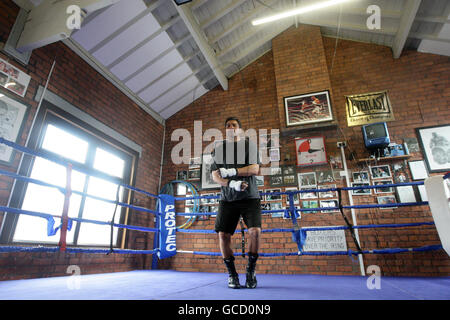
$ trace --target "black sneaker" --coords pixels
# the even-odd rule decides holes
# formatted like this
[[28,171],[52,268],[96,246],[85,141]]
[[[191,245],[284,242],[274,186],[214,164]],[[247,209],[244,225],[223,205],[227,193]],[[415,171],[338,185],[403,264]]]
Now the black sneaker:
[[255,272],[247,272],[246,277],[246,285],[245,283],[246,288],[248,288],[252,289],[256,288],[257,284],[256,275],[255,277]]
[[239,289],[240,287],[239,278],[237,274],[235,275],[229,275],[228,282],[228,287],[234,289]]

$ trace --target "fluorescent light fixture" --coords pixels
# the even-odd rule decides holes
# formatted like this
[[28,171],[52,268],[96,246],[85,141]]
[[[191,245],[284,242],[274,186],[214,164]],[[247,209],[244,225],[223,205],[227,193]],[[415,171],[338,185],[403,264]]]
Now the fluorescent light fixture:
[[174,2],[178,5],[182,5],[190,2],[193,0],[174,0]]
[[12,86],[16,85],[16,82],[12,81],[5,84],[5,86],[6,88]]
[[251,25],[259,25],[264,23],[271,22],[281,19],[309,12],[325,8],[331,6],[350,1],[352,0],[331,0],[329,1],[325,1],[308,6],[291,10],[274,15],[259,19],[253,20]]

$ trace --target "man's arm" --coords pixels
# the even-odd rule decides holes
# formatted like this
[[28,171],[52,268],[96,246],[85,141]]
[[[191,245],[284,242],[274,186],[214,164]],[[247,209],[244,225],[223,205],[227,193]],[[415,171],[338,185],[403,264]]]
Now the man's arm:
[[260,167],[259,168],[259,164],[251,164],[251,165],[237,169],[237,176],[249,176],[258,175]]
[[228,179],[226,179],[222,178],[219,170],[216,170],[211,172],[213,181],[218,184],[222,186],[227,186],[228,184]]
[[[230,187],[235,189],[238,191],[243,191],[248,187],[248,183],[244,181],[231,181],[229,185],[229,180],[227,179],[222,178],[219,170],[216,170],[211,172],[213,180],[213,181],[217,183],[222,186],[226,187]],[[238,187],[235,187],[234,183],[235,183],[238,182]]]

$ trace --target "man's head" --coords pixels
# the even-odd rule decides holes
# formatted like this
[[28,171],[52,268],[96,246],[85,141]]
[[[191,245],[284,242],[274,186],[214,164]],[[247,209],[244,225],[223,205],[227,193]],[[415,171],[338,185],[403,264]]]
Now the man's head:
[[233,139],[237,138],[239,141],[239,136],[242,131],[242,128],[241,123],[239,119],[235,117],[229,117],[225,120],[225,124],[226,134],[228,139]]
[[243,127],[241,125],[241,124],[240,120],[236,117],[228,117],[225,121],[225,128],[228,129],[235,129]]

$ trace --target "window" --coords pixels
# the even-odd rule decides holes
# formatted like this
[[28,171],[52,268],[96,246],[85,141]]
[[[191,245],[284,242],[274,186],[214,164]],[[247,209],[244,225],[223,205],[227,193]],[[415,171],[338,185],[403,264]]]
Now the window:
[[[69,115],[57,109],[49,104],[38,118],[40,122],[33,130],[34,141],[30,141],[30,145],[34,144],[36,149],[48,155],[61,157],[73,164],[71,179],[72,190],[86,193],[93,196],[115,201],[128,202],[129,190],[119,186],[121,184],[131,184],[137,154],[120,143],[115,141]],[[64,195],[60,190],[30,183],[17,183],[9,206],[61,216],[63,211]],[[47,236],[47,221],[41,218],[25,215],[7,215],[1,236],[2,242],[55,244],[59,242],[60,230],[53,236]],[[100,221],[111,221],[116,209],[115,223],[125,223],[126,208],[104,201],[75,193],[71,194],[68,216]],[[21,168],[20,174],[58,186],[66,187],[66,167],[40,157],[32,157],[28,156]],[[111,231],[110,225],[101,225],[82,222],[74,222],[71,230],[67,232],[67,244],[79,246],[109,246]],[[113,228],[113,245],[117,246],[123,231]],[[55,217],[55,226],[60,225],[61,219]]]

